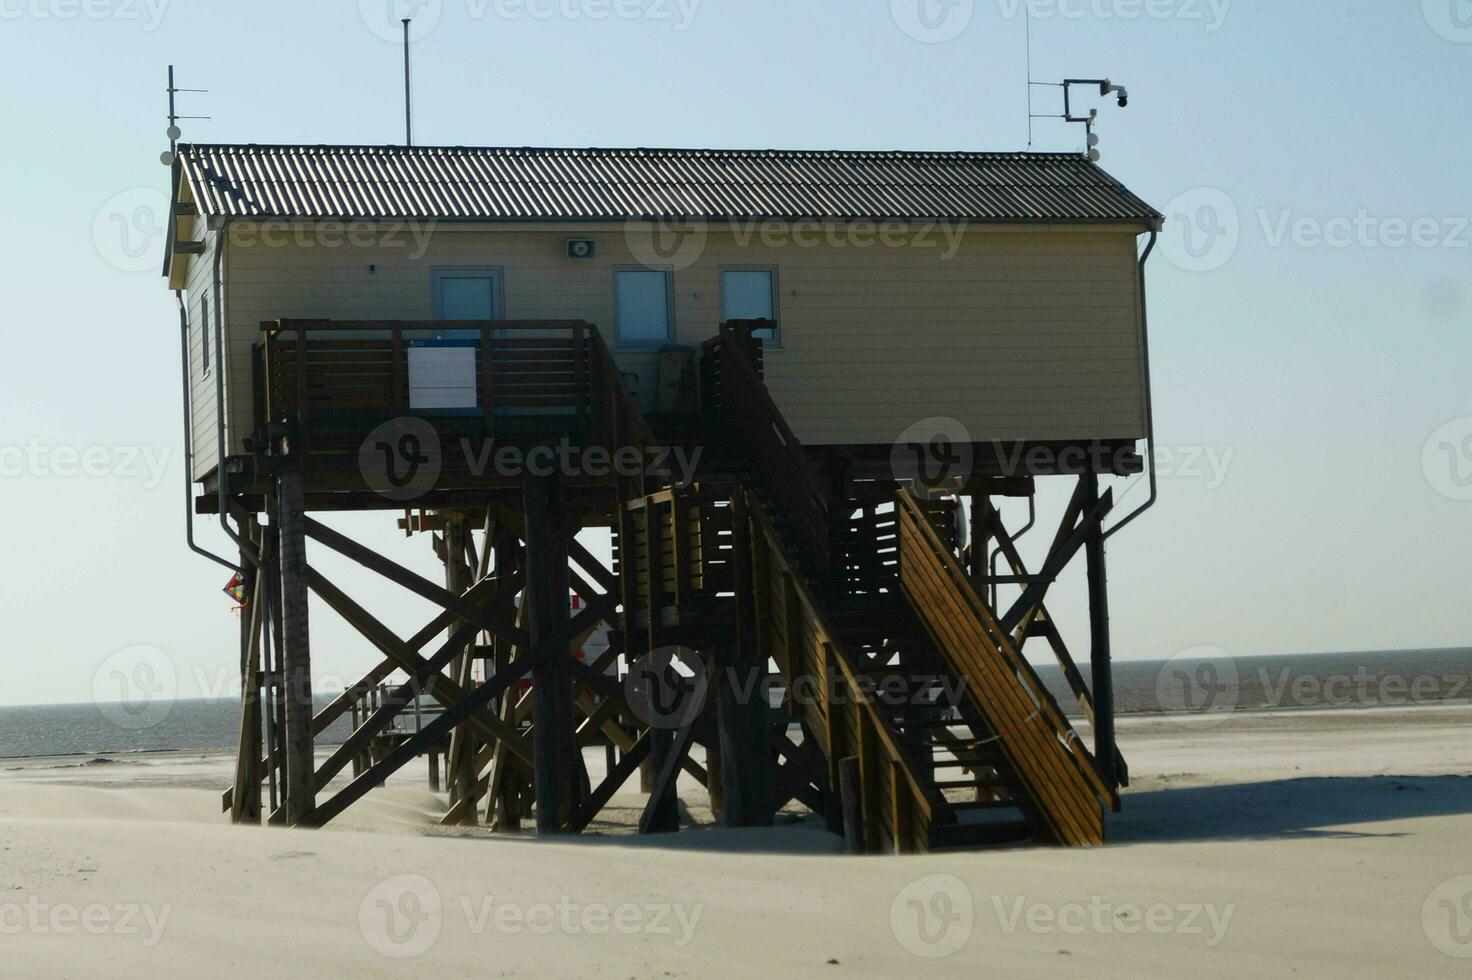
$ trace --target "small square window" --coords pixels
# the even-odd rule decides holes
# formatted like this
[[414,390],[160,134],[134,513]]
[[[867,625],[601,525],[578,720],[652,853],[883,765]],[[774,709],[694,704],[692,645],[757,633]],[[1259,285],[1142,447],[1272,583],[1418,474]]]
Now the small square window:
[[670,273],[662,270],[634,269],[615,270],[615,291],[618,346],[623,347],[656,348],[673,341],[673,323]]
[[[722,296],[723,321],[764,319],[779,323],[776,278],[776,271],[772,269],[726,269],[721,272]],[[772,346],[780,345],[779,328],[755,330],[752,335]]]

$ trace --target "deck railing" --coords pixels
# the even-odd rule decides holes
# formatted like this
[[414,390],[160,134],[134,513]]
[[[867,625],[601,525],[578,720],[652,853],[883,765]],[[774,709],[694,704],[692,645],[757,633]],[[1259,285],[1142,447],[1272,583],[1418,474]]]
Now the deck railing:
[[323,425],[330,429],[411,415],[483,421],[492,435],[505,428],[529,428],[541,419],[567,431],[594,432],[597,388],[605,372],[594,360],[605,353],[594,327],[582,321],[338,321],[282,320],[263,324],[257,377],[259,423],[295,422],[301,439],[311,440]]

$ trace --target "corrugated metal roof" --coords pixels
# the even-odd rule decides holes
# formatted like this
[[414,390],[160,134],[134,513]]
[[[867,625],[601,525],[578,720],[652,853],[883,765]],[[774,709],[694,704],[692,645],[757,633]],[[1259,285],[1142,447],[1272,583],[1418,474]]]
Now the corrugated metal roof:
[[1158,222],[1160,215],[1108,174],[1079,154],[645,149],[588,149],[180,144],[178,160],[202,214],[248,218],[501,221],[621,221],[634,219],[783,220],[927,219],[984,222]]

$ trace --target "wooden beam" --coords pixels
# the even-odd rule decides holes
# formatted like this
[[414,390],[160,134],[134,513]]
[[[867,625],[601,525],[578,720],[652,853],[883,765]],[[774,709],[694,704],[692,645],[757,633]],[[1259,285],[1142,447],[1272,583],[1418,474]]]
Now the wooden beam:
[[574,810],[568,821],[567,830],[573,834],[581,833],[596,817],[619,790],[639,768],[648,756],[651,742],[647,730],[623,755],[618,764],[580,806]]
[[[558,834],[563,827],[563,803],[571,804],[570,794],[565,793],[572,764],[571,754],[578,752],[572,709],[571,676],[565,662],[572,660],[570,649],[565,646],[537,664],[533,674],[534,723],[533,737],[537,828],[540,835]],[[544,476],[528,474],[524,483],[524,500],[528,623],[533,641],[560,632],[569,615],[568,559],[559,476],[555,472]]]
[[298,471],[287,471],[277,479],[277,501],[279,522],[280,573],[284,647],[282,678],[286,699],[286,797],[283,816],[290,827],[302,824],[315,807],[315,795],[312,720],[314,711],[312,691],[305,524],[309,520],[304,511],[304,475]]
[[[396,636],[390,630],[318,572],[309,568],[308,580],[314,592],[382,652],[391,658],[413,678],[418,678],[427,691],[447,706],[464,697],[464,689],[442,673]],[[472,717],[471,722],[487,740],[502,739],[517,754],[530,762],[530,755],[514,732],[492,717],[483,715]],[[514,588],[507,587],[497,595],[496,604],[514,602]],[[473,637],[476,624],[464,624],[463,643]]]
[[[507,670],[470,694],[403,743],[395,748],[336,795],[318,807],[311,816],[312,826],[324,826],[358,800],[388,779],[392,774],[448,735],[454,727],[531,670],[536,658],[530,655],[521,658]],[[544,654],[548,648],[544,647],[534,653]]]
[[1051,584],[1096,531],[1113,506],[1113,493],[1112,488],[1090,507],[1080,523],[1063,543],[1051,553],[1039,575],[1040,580],[1027,587],[1019,598],[999,622],[1002,632],[1010,634],[1041,603]]
[[[1107,784],[1112,788],[1120,787],[1121,779],[1117,764],[1118,754],[1115,729],[1115,713],[1106,565],[1105,536],[1101,525],[1095,523],[1086,546],[1087,573],[1091,630],[1091,675],[1094,687],[1095,710],[1093,723],[1094,757]],[[1086,499],[1092,509],[1100,500],[1098,475],[1090,473],[1083,478],[1086,486]],[[1114,800],[1116,810],[1119,805],[1117,794]]]
[[863,816],[864,810],[861,785],[862,779],[860,760],[854,755],[840,760],[837,767],[839,778],[839,790],[843,819],[843,829],[847,853],[857,855],[866,853],[865,839],[866,835]]
[[[242,667],[242,711],[234,792],[228,805],[233,823],[259,823],[261,818],[261,741],[260,656],[264,609],[266,605],[265,575],[260,568],[250,569],[247,561],[241,565],[248,569],[249,583],[247,598],[250,614],[246,617],[244,661]],[[241,526],[253,539],[259,537],[259,527],[252,520]],[[264,543],[259,548],[263,563],[269,560],[269,545]]]
[[466,599],[405,568],[311,518],[306,518],[305,525],[308,536],[395,583],[493,634],[506,637],[519,646],[526,647],[529,638],[515,626],[514,616],[508,613],[490,615]]
[[[643,835],[672,832],[679,830],[677,780],[683,758],[689,753],[693,740],[694,729],[698,723],[698,717],[677,731],[662,765],[655,776],[651,793],[639,823],[639,833]],[[649,736],[654,735],[656,730],[650,729]],[[672,812],[675,819],[669,820]]]

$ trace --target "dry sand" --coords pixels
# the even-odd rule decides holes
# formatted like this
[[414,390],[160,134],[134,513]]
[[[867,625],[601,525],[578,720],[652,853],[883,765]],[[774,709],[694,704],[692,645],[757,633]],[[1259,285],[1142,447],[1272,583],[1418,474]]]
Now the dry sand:
[[[667,838],[637,840],[621,832],[640,802],[626,796],[601,836],[556,844],[434,829],[445,803],[425,790],[422,767],[415,766],[324,833],[231,828],[217,811],[231,763],[222,757],[151,756],[89,766],[84,760],[29,760],[0,774],[0,977],[703,977],[707,976],[1284,977],[1451,977],[1471,971],[1472,921],[1472,862],[1472,707],[1240,716],[1207,730],[1160,718],[1127,718],[1120,737],[1136,778],[1107,848],[1091,851],[1038,850],[856,859],[836,855],[837,841],[809,821],[763,831],[698,830]],[[695,820],[708,821],[700,790],[686,786],[681,795]]]

